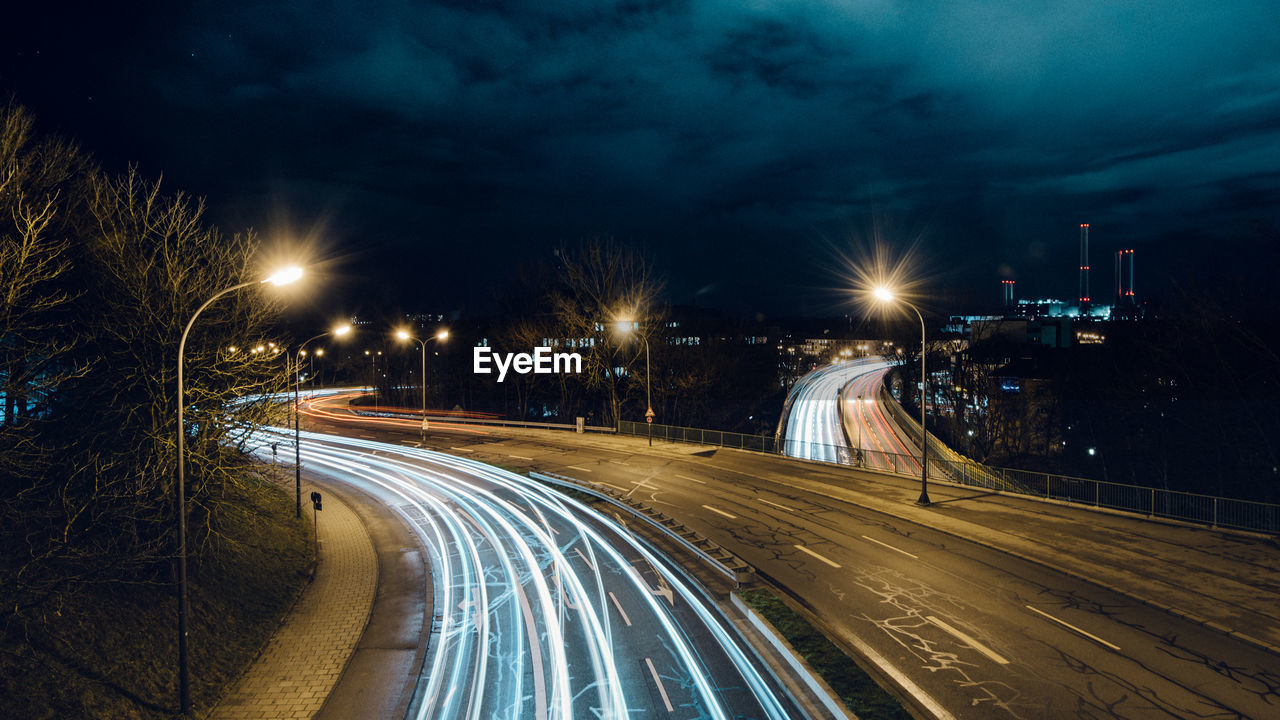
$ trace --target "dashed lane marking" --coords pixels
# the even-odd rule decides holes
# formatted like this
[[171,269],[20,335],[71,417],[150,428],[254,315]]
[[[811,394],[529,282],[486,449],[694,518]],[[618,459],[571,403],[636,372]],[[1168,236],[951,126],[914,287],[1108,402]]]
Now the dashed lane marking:
[[609,591],[608,594],[614,605],[618,611],[625,623],[628,627],[633,626],[627,614],[612,591]]
[[926,619],[930,622],[952,635],[998,664],[1008,664],[1009,661],[962,631],[933,616],[927,616]]
[[668,695],[651,659],[646,656],[645,662],[658,689],[668,713],[674,712],[674,709]]
[[1042,616],[1060,624],[1080,634],[1116,651],[1120,651],[1119,647],[1067,622],[1033,607],[1027,604],[1025,607]]
[[803,545],[795,544],[794,547],[803,552],[833,567],[838,569],[842,567],[841,565],[820,554],[805,547]]
[[919,559],[918,556],[868,536],[862,535],[863,538],[867,540],[880,545],[886,548],[890,549],[914,559]]
[[715,507],[703,504],[701,507],[731,519],[738,519],[738,517]]

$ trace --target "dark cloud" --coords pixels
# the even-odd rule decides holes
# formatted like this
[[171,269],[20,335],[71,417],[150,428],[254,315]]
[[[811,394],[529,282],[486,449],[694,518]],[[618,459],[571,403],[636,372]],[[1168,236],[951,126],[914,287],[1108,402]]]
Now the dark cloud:
[[[1278,225],[1276,159],[1280,152],[1280,11],[1273,3],[1066,3],[609,2],[245,2],[149,7],[130,19],[98,8],[67,33],[36,30],[6,51],[0,82],[55,126],[75,134],[108,159],[134,159],[209,197],[220,218],[261,225],[275,206],[330,219],[337,246],[360,251],[355,271],[406,284],[425,303],[486,297],[496,264],[545,255],[559,242],[602,232],[645,247],[670,276],[673,293],[706,301],[768,309],[818,308],[834,254],[879,213],[921,228],[922,251],[945,282],[996,296],[995,279],[1017,276],[1023,289],[1070,295],[1076,222],[1091,221],[1100,253],[1121,245],[1139,247],[1143,258],[1172,250],[1167,239],[1182,225],[1261,219]],[[418,279],[424,266],[453,268],[427,288]]]

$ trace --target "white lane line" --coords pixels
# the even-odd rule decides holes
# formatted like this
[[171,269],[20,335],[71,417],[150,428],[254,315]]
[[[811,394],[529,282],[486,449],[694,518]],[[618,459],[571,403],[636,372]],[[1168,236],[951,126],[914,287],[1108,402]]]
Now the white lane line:
[[702,480],[688,476],[680,474],[674,474],[673,473],[674,477],[686,480],[700,484],[706,484],[706,482]]
[[927,616],[925,619],[952,635],[998,664],[1008,664],[1009,661],[962,631],[933,616]]
[[1078,633],[1091,639],[1116,651],[1120,651],[1119,647],[1073,625],[1029,605],[1025,607]]
[[593,573],[595,572],[595,568],[585,555],[580,548],[575,548],[574,550]]
[[792,508],[776,503],[770,501],[762,498],[758,501],[789,512],[799,512]]
[[795,544],[794,547],[803,552],[835,568],[841,568],[841,565],[799,544]]
[[608,594],[614,605],[618,611],[625,623],[628,627],[633,626],[627,614],[622,607],[620,603],[612,591],[609,591]]
[[736,516],[712,506],[707,505],[703,504],[701,507],[731,519],[738,519]]
[[474,451],[470,449],[450,446],[450,449],[455,451],[467,453],[473,453]]
[[629,465],[629,462],[623,461],[613,460],[609,460],[609,462],[613,464],[622,465],[626,466]]
[[621,492],[627,493],[630,490],[606,482],[600,481],[593,481],[597,484],[612,488]]
[[888,544],[865,535],[862,535],[863,538],[887,548],[895,551],[914,559],[918,559],[918,556],[900,549]]
[[646,657],[645,660],[652,677],[656,684],[668,713],[674,712],[674,710],[664,686],[650,658]]
[[567,469],[578,470],[576,471],[591,473],[592,471],[590,469],[578,466],[566,466]]
[[513,454],[508,454],[508,457],[512,458],[532,461],[534,458],[526,456]]

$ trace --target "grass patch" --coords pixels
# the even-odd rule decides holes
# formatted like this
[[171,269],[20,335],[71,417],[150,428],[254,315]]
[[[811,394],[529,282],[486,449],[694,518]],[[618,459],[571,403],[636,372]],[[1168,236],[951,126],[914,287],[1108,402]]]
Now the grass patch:
[[[0,649],[0,717],[28,718],[105,717],[133,720],[153,720],[177,716],[177,590],[171,585],[117,583],[93,586],[80,592],[38,627],[11,628]],[[193,698],[197,716],[205,713],[270,637],[308,579],[312,561],[310,521],[301,522],[294,517],[293,497],[278,487],[257,481],[238,490],[235,514],[225,518],[215,553],[199,561],[189,561],[189,648]]]
[[835,692],[846,706],[862,720],[911,720],[911,716],[896,699],[878,685],[851,659],[801,616],[771,592],[760,588],[741,592],[741,597],[776,629]]

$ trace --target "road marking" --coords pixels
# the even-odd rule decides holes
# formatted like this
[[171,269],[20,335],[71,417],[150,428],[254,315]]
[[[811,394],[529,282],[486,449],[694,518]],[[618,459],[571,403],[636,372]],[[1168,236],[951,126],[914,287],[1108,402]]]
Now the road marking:
[[577,470],[577,471],[590,473],[593,471],[584,467],[576,466],[566,466],[567,469]]
[[627,626],[630,627],[632,624],[627,614],[622,607],[620,603],[612,591],[609,591],[608,594],[613,603]]
[[525,456],[512,454],[508,454],[508,457],[515,459],[519,459],[531,461],[534,459],[531,457]]
[[629,463],[625,461],[611,460],[608,461],[613,464],[628,466],[630,464]]
[[612,488],[618,491],[626,493],[630,490],[605,482],[601,481],[593,481],[597,484]]
[[1029,605],[1026,605],[1027,608],[1074,631],[1091,639],[1116,651],[1120,651],[1119,647],[1073,625]]
[[863,538],[887,548],[895,551],[914,559],[920,559],[915,555],[910,553],[878,540],[862,534]]
[[652,677],[656,684],[668,713],[674,712],[674,710],[664,686],[650,658],[646,657],[645,660]]
[[933,616],[927,616],[925,619],[959,639],[966,644],[975,649],[998,664],[1008,664],[1009,661],[962,631]]
[[678,474],[674,474],[674,477],[686,480],[700,484],[706,484],[706,482],[702,480],[684,475]]
[[474,451],[470,449],[457,447],[452,447],[451,445],[450,449],[455,451],[467,453],[473,453]]
[[575,548],[575,551],[580,557],[592,572],[595,572],[595,568],[587,557],[583,553],[580,548]]
[[819,560],[835,568],[841,568],[841,565],[799,544],[795,544],[794,547],[805,553],[810,555]]
[[758,501],[789,512],[799,512],[792,508],[776,503],[770,501],[762,498]]
[[731,514],[715,507],[703,504],[702,507],[716,513],[731,519],[738,519],[737,516]]

